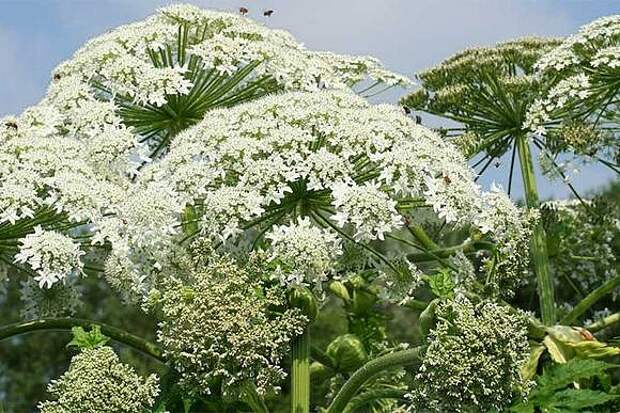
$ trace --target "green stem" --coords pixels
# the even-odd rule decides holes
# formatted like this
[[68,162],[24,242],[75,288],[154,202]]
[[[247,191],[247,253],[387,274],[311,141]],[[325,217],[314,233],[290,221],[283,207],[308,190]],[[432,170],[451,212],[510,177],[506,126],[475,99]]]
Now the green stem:
[[610,315],[596,322],[586,326],[586,329],[593,333],[595,333],[620,322],[620,312]]
[[408,228],[411,233],[423,246],[429,250],[433,251],[434,250],[439,249],[438,245],[430,238],[423,228],[418,225],[412,223],[408,225]]
[[414,263],[424,262],[437,260],[437,258],[447,258],[460,251],[467,254],[482,250],[491,250],[495,247],[491,242],[483,241],[478,241],[474,242],[470,241],[460,245],[432,250],[432,253],[412,253],[407,255],[408,260]]
[[345,411],[347,405],[364,384],[373,377],[385,370],[396,367],[412,364],[420,360],[422,348],[417,347],[411,349],[403,350],[381,356],[369,361],[354,373],[349,378],[342,387],[326,411],[326,413],[340,413]]
[[[531,248],[534,270],[537,277],[537,281],[541,315],[542,320],[545,325],[553,325],[556,320],[556,314],[553,279],[549,267],[549,261],[547,249],[545,232],[540,220],[533,229]],[[534,209],[539,208],[539,199],[533,165],[532,156],[526,135],[516,136],[516,142],[525,192],[527,207]]]
[[345,409],[344,413],[353,413],[363,411],[364,408],[376,400],[385,399],[394,399],[399,400],[403,399],[407,393],[407,391],[399,388],[387,388],[383,389],[379,389],[375,391],[364,394],[352,399]]
[[617,276],[607,281],[602,285],[591,292],[582,300],[565,316],[561,319],[561,323],[566,325],[574,322],[575,320],[589,309],[598,301],[605,296],[613,291],[616,287],[620,286],[620,276]]
[[291,413],[309,413],[310,409],[310,334],[307,328],[300,336],[296,337],[292,345],[292,373],[291,377],[292,381],[291,385],[292,389],[291,408]]
[[29,321],[13,323],[0,327],[0,340],[36,331],[69,331],[74,327],[80,326],[84,328],[88,328],[94,325],[98,325],[104,335],[116,341],[124,344],[132,348],[163,362],[165,361],[162,355],[162,350],[156,345],[140,337],[134,335],[124,330],[102,323],[92,320],[76,318],[43,318]]

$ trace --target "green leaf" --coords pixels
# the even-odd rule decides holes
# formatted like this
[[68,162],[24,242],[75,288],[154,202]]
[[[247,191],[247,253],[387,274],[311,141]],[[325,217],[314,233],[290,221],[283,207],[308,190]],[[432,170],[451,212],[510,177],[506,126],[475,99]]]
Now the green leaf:
[[452,278],[451,269],[443,268],[429,278],[429,285],[432,291],[437,297],[442,298],[446,298],[451,299],[454,295],[454,290],[455,286]]
[[529,403],[520,403],[510,408],[510,412],[515,413],[534,413],[535,411],[535,406],[532,404],[528,402]]
[[531,380],[536,374],[540,357],[544,353],[545,349],[543,345],[536,343],[531,343],[530,346],[531,347],[530,356],[527,362],[521,369],[521,376],[526,380]]
[[67,345],[67,347],[76,347],[80,349],[84,349],[97,347],[105,345],[110,339],[101,333],[100,326],[93,324],[90,331],[85,331],[83,327],[78,326],[72,328],[73,338]]
[[563,364],[557,364],[545,371],[538,381],[539,387],[538,392],[550,393],[568,386],[577,381],[603,375],[606,370],[615,366],[601,361],[589,359],[573,359]]
[[550,401],[550,406],[572,410],[577,410],[589,407],[600,405],[619,398],[619,396],[611,395],[601,391],[586,389],[567,389],[560,392],[555,393]]

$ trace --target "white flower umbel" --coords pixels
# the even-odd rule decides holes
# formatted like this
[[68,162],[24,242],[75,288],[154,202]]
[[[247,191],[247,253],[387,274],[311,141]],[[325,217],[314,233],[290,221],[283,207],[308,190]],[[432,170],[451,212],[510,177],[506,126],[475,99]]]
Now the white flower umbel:
[[82,272],[83,264],[80,258],[85,253],[80,248],[79,244],[72,239],[56,231],[44,230],[40,227],[36,227],[34,233],[28,235],[21,240],[21,245],[18,252],[15,256],[15,263],[26,264],[37,273],[34,280],[38,281],[40,287],[45,287],[49,288],[57,282],[61,281],[69,275],[80,275]]
[[[462,154],[431,131],[415,123],[399,108],[388,105],[374,106],[352,93],[339,91],[322,91],[313,93],[292,92],[266,97],[228,109],[218,109],[208,112],[202,122],[178,135],[165,157],[145,167],[136,184],[147,185],[159,182],[175,191],[182,203],[193,208],[198,233],[217,242],[233,243],[245,237],[250,237],[250,244],[259,245],[265,234],[282,234],[281,224],[302,226],[305,234],[328,234],[322,230],[329,229],[341,239],[361,243],[374,260],[389,265],[386,260],[366,246],[380,241],[405,227],[405,218],[421,207],[433,216],[462,227],[475,226],[501,244],[514,233],[503,229],[502,219],[518,215],[514,206],[508,202],[499,207],[482,195]],[[528,259],[524,254],[520,263],[512,262],[520,268]],[[283,241],[276,237],[275,249]],[[321,230],[313,233],[311,225]]]
[[[582,161],[598,160],[605,165],[616,171],[620,152],[617,136],[619,90],[617,86],[620,79],[620,14],[601,18],[581,27],[577,33],[567,38],[556,48],[540,58],[536,65],[538,76],[548,86],[540,98],[534,101],[529,108],[523,127],[546,137],[546,146],[554,152],[567,152],[577,154]],[[575,127],[583,132],[589,129],[597,129],[597,133],[587,133],[588,139],[575,141]]]
[[[56,68],[45,102],[65,114],[71,121],[66,130],[97,141],[95,156],[101,158],[103,148],[124,156],[128,144],[134,150],[130,158],[121,156],[130,172],[135,172],[130,160],[145,160],[162,154],[171,140],[183,130],[201,120],[205,112],[217,107],[228,107],[282,90],[349,89],[359,82],[367,80],[376,81],[375,85],[406,86],[411,82],[405,77],[385,70],[377,59],[308,51],[286,31],[270,29],[241,15],[206,10],[190,5],[174,5],[161,9],[146,20],[119,27],[86,43],[73,57]],[[114,167],[124,166],[118,159]],[[124,133],[130,128],[133,136]]]
[[327,275],[333,271],[337,257],[342,253],[340,240],[337,234],[327,229],[323,229],[311,223],[310,218],[300,218],[295,222],[289,225],[276,225],[264,237],[270,241],[271,260],[279,264],[279,272],[285,285],[296,284],[318,286],[327,279]]
[[[388,84],[409,84],[409,79],[385,70],[376,59],[368,57],[356,57],[308,51],[287,32],[268,28],[257,22],[237,14],[207,10],[191,5],[179,4],[160,9],[158,13],[142,21],[122,26],[90,41],[71,58],[56,69],[57,78],[78,74],[83,79],[89,81],[94,80],[114,94],[129,95],[138,102],[159,106],[165,104],[171,96],[188,94],[197,80],[183,76],[193,56],[198,57],[207,66],[219,74],[232,75],[253,62],[263,62],[255,69],[256,76],[267,74],[287,89],[317,90],[322,87],[347,88],[352,84],[370,77]],[[185,59],[173,66],[169,60],[177,57],[179,41],[184,43],[181,52],[186,54]],[[187,30],[180,38],[179,30]]]
[[358,240],[370,240],[375,239],[384,240],[384,234],[402,227],[403,221],[396,209],[397,202],[389,197],[386,193],[380,190],[380,184],[376,182],[367,182],[362,185],[339,183],[333,185],[333,204],[336,213],[331,217],[341,229],[348,224],[352,224],[356,231],[353,237]]

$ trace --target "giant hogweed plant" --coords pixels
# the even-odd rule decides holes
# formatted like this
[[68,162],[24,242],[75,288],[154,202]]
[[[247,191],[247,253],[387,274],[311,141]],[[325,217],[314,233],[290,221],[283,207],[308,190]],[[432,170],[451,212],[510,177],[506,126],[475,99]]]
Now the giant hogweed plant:
[[[505,303],[527,278],[529,259],[527,251],[536,217],[515,207],[501,190],[481,191],[462,153],[435,133],[413,122],[398,106],[370,104],[354,93],[355,84],[371,78],[370,89],[407,83],[406,78],[384,70],[376,60],[305,51],[285,32],[272,31],[241,16],[206,11],[190,6],[170,6],[145,21],[122,27],[90,42],[56,70],[46,98],[21,116],[2,120],[2,219],[0,253],[7,276],[30,279],[30,289],[69,288],[86,278],[101,277],[116,294],[157,322],[154,342],[112,325],[70,317],[39,318],[0,327],[0,339],[33,331],[73,329],[76,354],[67,372],[49,384],[49,399],[38,405],[42,412],[272,411],[288,397],[291,412],[310,412],[311,402],[326,411],[498,411],[525,401],[538,361],[546,351],[554,360],[614,356],[618,349],[568,328],[543,327],[535,318]],[[323,348],[312,345],[311,328],[336,300],[346,312],[349,330]],[[386,333],[386,310],[419,311],[419,336],[415,343],[397,342]],[[121,362],[107,343],[109,338],[163,363],[166,374],[141,378],[130,365]],[[319,377],[330,384],[323,398],[311,397],[311,377]],[[48,302],[36,312],[31,302],[29,314],[50,314]],[[588,406],[612,402],[616,397],[607,395]],[[528,343],[528,338],[544,342],[544,347]]]
[[[508,193],[512,190],[516,161],[518,157],[528,208],[538,208],[539,204],[532,152],[537,149],[540,154],[540,166],[545,173],[562,177],[582,206],[592,221],[598,213],[589,201],[584,201],[569,182],[567,157],[575,157],[584,162],[595,160],[617,172],[614,158],[617,151],[617,140],[614,123],[614,111],[617,95],[614,74],[617,69],[611,53],[617,41],[617,16],[611,16],[586,25],[579,33],[563,41],[558,39],[527,38],[498,44],[494,47],[466,50],[419,74],[423,86],[401,101],[407,108],[441,116],[454,122],[454,127],[441,128],[443,135],[461,147],[482,175],[494,162],[498,167],[502,158],[509,158]],[[570,271],[557,270],[564,264],[550,266],[544,219],[535,228],[532,243],[532,259],[537,280],[541,316],[547,325],[557,321],[554,285],[559,277],[569,278]],[[610,272],[602,268],[598,277],[612,290],[618,283],[613,264]],[[576,266],[589,265],[579,262],[577,253],[571,262]],[[551,209],[547,209],[544,215],[551,216]],[[575,313],[565,320],[574,321]],[[597,260],[583,255],[584,260]],[[574,82],[582,81],[580,87]],[[553,239],[560,234],[551,234]]]
[[[555,39],[527,38],[498,44],[494,47],[465,50],[447,59],[437,66],[420,73],[418,77],[422,83],[420,88],[401,101],[408,108],[441,116],[455,122],[456,126],[442,130],[446,138],[455,142],[469,158],[475,158],[474,166],[480,175],[507,153],[511,153],[508,188],[509,195],[512,189],[515,160],[518,155],[528,208],[534,209],[540,206],[529,134],[524,124],[528,109],[545,85],[535,74],[534,65],[543,54],[559,44]],[[541,315],[546,325],[556,321],[553,285],[549,267],[544,229],[540,223],[535,226],[532,241],[533,262],[537,278]]]

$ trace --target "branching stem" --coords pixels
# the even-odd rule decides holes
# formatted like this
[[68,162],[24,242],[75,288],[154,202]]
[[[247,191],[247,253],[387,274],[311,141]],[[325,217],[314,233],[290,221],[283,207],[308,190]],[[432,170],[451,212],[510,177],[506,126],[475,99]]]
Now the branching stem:
[[36,331],[69,331],[74,327],[80,326],[87,329],[93,325],[98,325],[104,335],[120,343],[124,344],[149,356],[161,362],[165,362],[160,348],[153,343],[119,328],[115,327],[93,320],[66,317],[68,318],[45,318],[5,325],[0,328],[0,340]]

